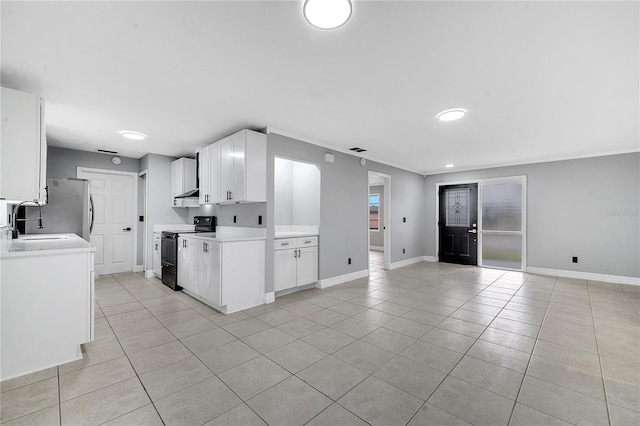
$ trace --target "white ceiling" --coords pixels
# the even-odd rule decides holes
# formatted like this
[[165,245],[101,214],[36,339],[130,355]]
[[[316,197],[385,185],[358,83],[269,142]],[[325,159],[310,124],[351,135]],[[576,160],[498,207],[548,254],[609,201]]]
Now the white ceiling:
[[[455,170],[639,151],[639,2],[504,2],[354,1],[353,19],[335,31],[319,31],[306,23],[301,15],[302,1],[102,2],[1,2],[1,85],[38,94],[47,99],[47,132],[50,145],[93,151],[99,148],[114,150],[125,156],[139,157],[148,152],[176,156],[193,154],[194,150],[242,128],[260,129],[269,126],[300,135],[318,143],[343,150],[356,146],[368,149],[362,156],[422,173],[445,172],[444,163],[455,163]],[[436,113],[456,106],[470,111],[462,121],[443,123],[435,120]],[[148,134],[145,142],[124,141],[116,131],[127,129]]]

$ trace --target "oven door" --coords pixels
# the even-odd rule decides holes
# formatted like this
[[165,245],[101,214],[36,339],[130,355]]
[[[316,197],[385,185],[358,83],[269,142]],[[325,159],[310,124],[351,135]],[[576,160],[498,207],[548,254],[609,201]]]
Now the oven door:
[[162,282],[169,287],[175,290],[180,290],[177,284],[177,251],[178,235],[175,233],[162,233],[161,248]]

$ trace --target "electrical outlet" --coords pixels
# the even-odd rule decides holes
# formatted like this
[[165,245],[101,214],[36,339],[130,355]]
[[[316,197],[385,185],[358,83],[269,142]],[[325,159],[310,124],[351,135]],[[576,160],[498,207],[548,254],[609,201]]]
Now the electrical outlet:
[[348,264],[351,265],[351,258],[348,258]]
[[406,223],[406,217],[403,217],[403,223]]
[[237,221],[237,217],[235,214],[233,217],[233,223],[236,223]]
[[259,215],[258,218],[258,225],[262,225],[262,215]]
[[574,263],[578,263],[578,257],[574,256],[573,258],[572,256],[572,262]]
[[144,216],[139,216],[139,222],[144,222]]
[[406,251],[403,247],[403,255],[404,253],[405,255]]

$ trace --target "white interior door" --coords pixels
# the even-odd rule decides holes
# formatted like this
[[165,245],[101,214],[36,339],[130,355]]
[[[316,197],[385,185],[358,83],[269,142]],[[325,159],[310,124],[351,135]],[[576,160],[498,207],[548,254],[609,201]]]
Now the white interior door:
[[89,180],[94,203],[94,220],[90,240],[91,244],[96,247],[95,258],[95,272],[99,275],[127,272],[133,271],[134,234],[135,218],[134,213],[135,197],[134,184],[136,180],[134,175],[112,174],[106,172],[97,172],[78,169],[78,177]]

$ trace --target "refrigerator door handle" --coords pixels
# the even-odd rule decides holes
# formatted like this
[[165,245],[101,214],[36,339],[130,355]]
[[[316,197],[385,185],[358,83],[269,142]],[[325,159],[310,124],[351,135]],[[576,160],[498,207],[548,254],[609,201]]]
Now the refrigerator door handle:
[[92,231],[94,223],[94,204],[92,194],[90,194],[90,211],[91,215],[90,226],[90,235]]

